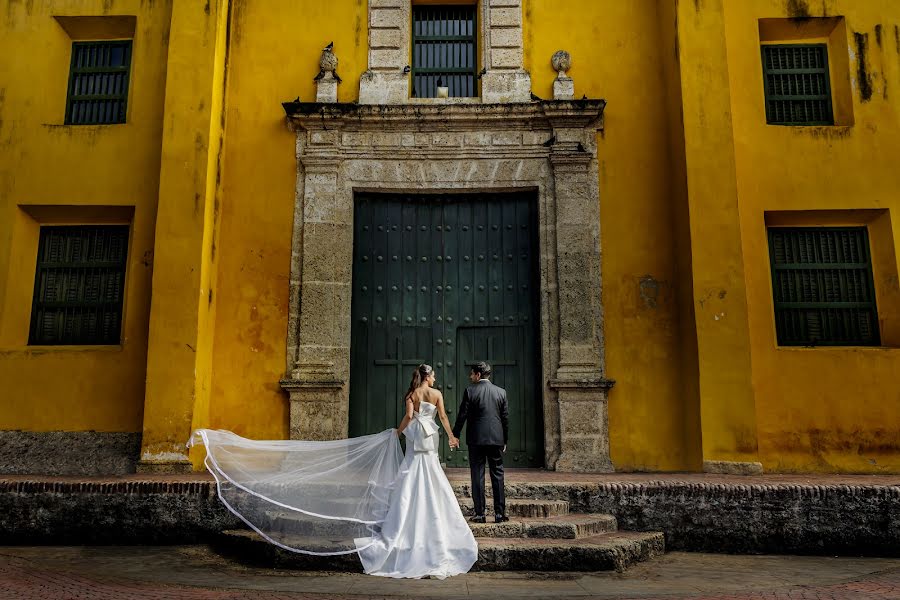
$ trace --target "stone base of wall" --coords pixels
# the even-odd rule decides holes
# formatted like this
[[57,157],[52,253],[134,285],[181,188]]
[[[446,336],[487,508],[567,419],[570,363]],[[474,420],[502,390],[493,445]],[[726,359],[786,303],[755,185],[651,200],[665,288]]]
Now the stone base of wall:
[[[900,556],[900,485],[753,484],[749,478],[747,484],[665,481],[581,483],[519,483],[505,486],[507,497],[569,500],[571,512],[612,514],[617,518],[620,530],[628,531],[664,531],[666,549],[717,553],[820,554],[871,556]],[[460,495],[469,496],[469,484],[458,483],[454,486]]]
[[95,544],[180,544],[208,542],[220,531],[242,527],[242,523],[224,507],[217,497],[215,486],[211,481],[167,481],[160,479],[156,481],[0,481],[0,545],[33,545],[56,544],[88,545]]
[[140,454],[141,433],[84,431],[80,432],[55,431],[51,432],[0,431],[0,474],[7,475],[39,474],[44,475],[74,475],[78,476],[121,475],[135,472],[135,466]]
[[[684,481],[648,481],[638,482],[508,483],[507,497],[567,500],[573,512],[614,514],[621,531],[664,531],[666,549],[726,553],[768,553],[900,556],[900,485],[845,485],[700,483]],[[32,481],[0,480],[0,544],[136,544],[209,542],[222,530],[240,528],[241,524],[217,499],[214,482],[198,477],[193,481],[171,481],[161,477],[151,481]],[[454,483],[459,496],[468,496],[468,483]]]

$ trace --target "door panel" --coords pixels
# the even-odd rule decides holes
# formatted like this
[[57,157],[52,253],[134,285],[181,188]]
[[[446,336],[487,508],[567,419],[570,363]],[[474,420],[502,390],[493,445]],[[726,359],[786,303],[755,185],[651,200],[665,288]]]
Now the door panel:
[[[531,195],[366,195],[357,197],[355,221],[351,342],[350,435],[363,435],[396,426],[402,416],[402,398],[415,365],[425,361],[435,367],[438,388],[443,391],[451,423],[455,420],[472,361],[496,361],[494,383],[507,388],[510,405],[510,440],[507,462],[510,466],[541,466],[543,457],[539,357],[535,202]],[[468,464],[465,450],[450,453],[443,435],[441,457],[454,467]]]

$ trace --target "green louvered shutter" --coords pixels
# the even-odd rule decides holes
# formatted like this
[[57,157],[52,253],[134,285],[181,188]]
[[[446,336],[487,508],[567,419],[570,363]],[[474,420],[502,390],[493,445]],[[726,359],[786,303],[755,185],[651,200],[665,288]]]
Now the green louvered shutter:
[[777,125],[834,125],[834,120],[830,84],[827,46],[823,44],[762,45],[767,123]]
[[29,341],[30,345],[111,345],[120,343],[129,226],[46,226],[41,229]]
[[70,125],[85,124],[114,124],[126,122],[126,108],[129,84],[132,44],[130,40],[73,43],[65,122]]
[[849,345],[878,346],[880,340],[869,242],[866,227],[818,228],[785,228],[773,227],[768,230],[778,345],[788,346]]

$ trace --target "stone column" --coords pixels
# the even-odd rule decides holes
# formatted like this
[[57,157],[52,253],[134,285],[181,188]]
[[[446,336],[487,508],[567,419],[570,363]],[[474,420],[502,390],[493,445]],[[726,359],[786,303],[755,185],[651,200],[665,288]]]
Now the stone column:
[[604,377],[602,308],[601,303],[600,219],[595,141],[593,129],[565,127],[554,125],[550,158],[556,195],[557,274],[559,306],[559,360],[555,378],[550,381],[550,387],[557,390],[560,422],[560,456],[556,464],[557,471],[610,472],[614,470],[609,455],[607,393],[614,383]]
[[295,361],[289,377],[281,381],[281,386],[289,393],[291,405],[291,439],[317,440],[342,438],[347,436],[349,399],[350,334],[352,243],[352,196],[349,200],[337,193],[339,162],[329,154],[335,149],[339,136],[333,131],[314,130],[300,133],[314,142],[310,145],[299,145],[302,169],[301,205],[302,233],[297,240],[299,259],[292,269],[292,279],[300,288],[290,313],[299,315],[294,324],[297,334],[289,334],[295,343]]
[[481,94],[483,103],[526,103],[531,101],[531,83],[530,74],[524,68],[524,55],[522,25],[523,11],[522,0],[482,0],[482,48],[485,72],[481,79]]

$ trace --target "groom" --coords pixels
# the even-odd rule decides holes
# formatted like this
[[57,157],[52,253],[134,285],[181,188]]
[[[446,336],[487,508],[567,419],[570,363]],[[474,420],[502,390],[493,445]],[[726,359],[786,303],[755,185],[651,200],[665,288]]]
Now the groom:
[[459,447],[458,439],[468,419],[467,440],[471,477],[471,487],[475,512],[472,522],[485,523],[485,495],[484,480],[485,462],[488,462],[493,492],[495,522],[507,521],[504,488],[504,474],[502,454],[506,451],[508,436],[508,407],[506,390],[490,383],[491,366],[484,362],[479,362],[472,366],[469,378],[472,383],[465,391],[453,431],[456,440],[453,447]]

